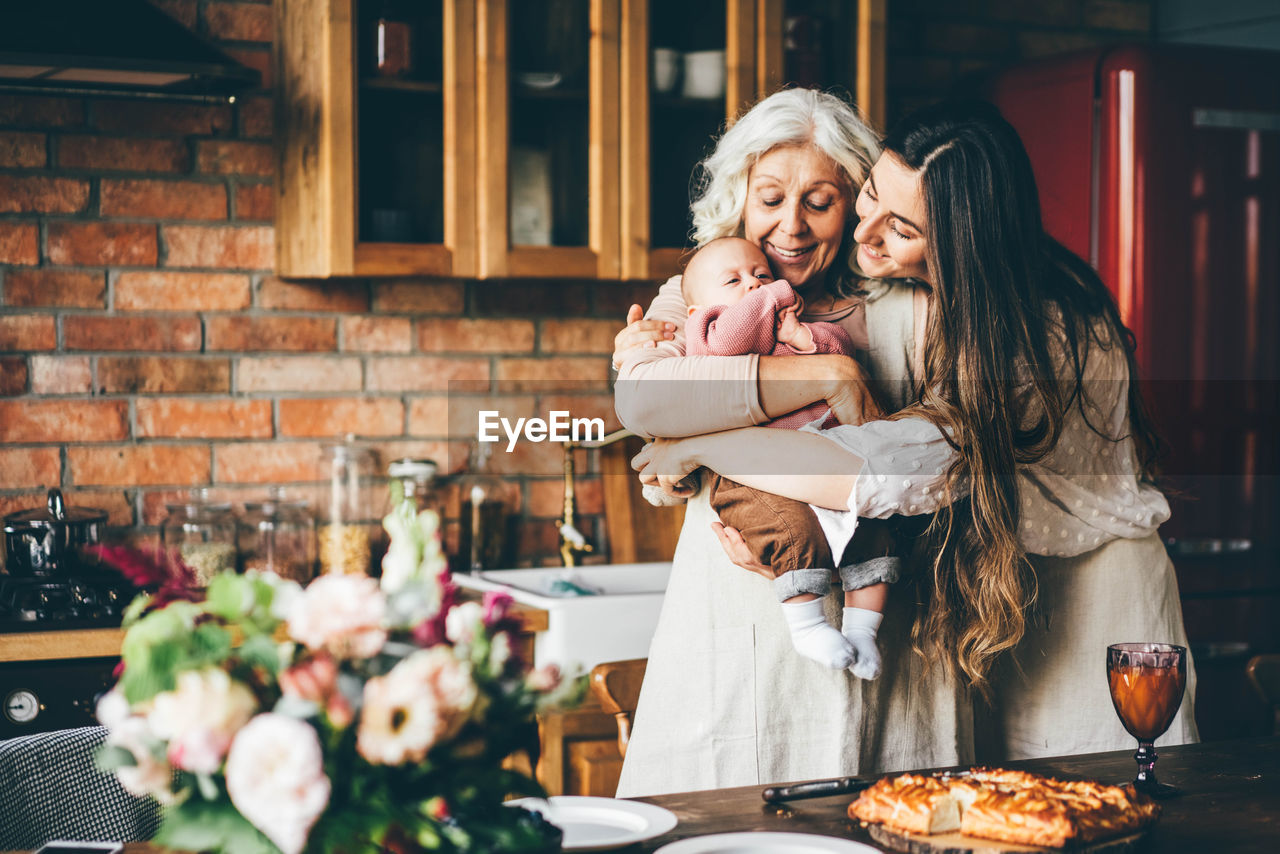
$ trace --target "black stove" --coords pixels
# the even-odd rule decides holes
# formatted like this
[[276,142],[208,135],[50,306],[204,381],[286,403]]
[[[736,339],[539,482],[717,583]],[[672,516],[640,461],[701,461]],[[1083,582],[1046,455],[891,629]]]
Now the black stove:
[[[113,684],[118,657],[12,661],[0,661],[0,739],[33,733],[95,724],[96,699]],[[0,633],[36,632],[119,627],[123,612],[137,590],[115,572],[89,570],[65,576],[14,576],[0,573]]]
[[94,572],[63,576],[24,576],[0,575],[0,631],[10,632],[119,626],[125,608],[137,591],[132,585],[114,573]]

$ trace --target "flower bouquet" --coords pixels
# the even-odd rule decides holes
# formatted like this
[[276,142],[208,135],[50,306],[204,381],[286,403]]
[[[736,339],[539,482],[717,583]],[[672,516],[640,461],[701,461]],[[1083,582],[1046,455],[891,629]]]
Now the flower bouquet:
[[536,710],[579,699],[584,680],[562,678],[554,668],[532,670],[513,653],[509,596],[489,595],[483,603],[458,603],[441,550],[437,516],[402,500],[384,522],[392,538],[381,578],[326,575],[304,588],[270,574],[217,574],[202,595],[194,592],[186,569],[156,556],[103,548],[102,557],[154,592],[141,594],[128,608],[119,682],[99,703],[98,716],[109,732],[98,761],[135,794],[153,796],[165,806],[157,843],[177,849],[258,854],[397,852],[491,852],[559,850],[560,831],[532,812],[501,805],[508,795],[543,795],[534,779],[504,766],[504,759],[524,748],[537,756]]

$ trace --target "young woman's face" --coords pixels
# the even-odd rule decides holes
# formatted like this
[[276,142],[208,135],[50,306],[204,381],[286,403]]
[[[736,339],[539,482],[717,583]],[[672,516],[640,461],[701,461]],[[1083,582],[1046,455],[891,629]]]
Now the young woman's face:
[[855,204],[859,222],[853,233],[858,245],[857,263],[867,275],[874,278],[916,278],[927,282],[925,218],[925,206],[919,174],[909,168],[889,151],[878,160],[860,191]]
[[787,146],[773,149],[760,158],[751,170],[748,180],[748,194],[743,219],[745,238],[761,247],[777,277],[802,290],[823,285],[827,272],[838,256],[850,211],[848,183],[838,165],[818,149],[808,146]]

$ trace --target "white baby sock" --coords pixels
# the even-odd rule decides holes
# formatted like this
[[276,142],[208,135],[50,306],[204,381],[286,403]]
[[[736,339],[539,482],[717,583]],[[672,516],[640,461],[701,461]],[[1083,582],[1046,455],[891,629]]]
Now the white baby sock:
[[783,614],[789,627],[794,646],[799,653],[808,658],[833,669],[842,669],[851,665],[855,660],[854,650],[849,641],[836,629],[827,622],[823,613],[823,600],[815,599],[807,602],[782,603]]
[[855,658],[850,670],[856,677],[866,680],[874,680],[879,676],[881,669],[881,658],[876,642],[877,631],[883,617],[881,613],[871,610],[846,606],[843,610],[842,635],[854,649]]

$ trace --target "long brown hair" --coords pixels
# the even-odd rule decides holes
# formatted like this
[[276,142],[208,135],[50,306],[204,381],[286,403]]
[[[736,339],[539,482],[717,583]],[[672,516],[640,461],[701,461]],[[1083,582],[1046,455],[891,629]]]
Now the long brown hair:
[[[1020,520],[1016,469],[1047,456],[1059,439],[1067,413],[1075,406],[1094,430],[1112,441],[1135,440],[1144,477],[1151,476],[1159,443],[1143,409],[1136,382],[1129,382],[1130,435],[1108,436],[1087,420],[1083,374],[1090,347],[1124,346],[1130,375],[1136,378],[1132,335],[1123,325],[1111,295],[1091,268],[1043,232],[1037,190],[1028,156],[1014,129],[989,104],[958,102],[925,108],[904,120],[884,141],[885,152],[919,174],[926,207],[927,266],[932,299],[917,412],[940,425],[958,454],[947,474],[947,489],[954,498],[937,513],[925,536],[935,557],[912,637],[917,650],[952,673],[957,666],[971,685],[986,694],[991,664],[1024,636],[1027,609],[1035,598],[1035,578],[1018,536]],[[1070,372],[1058,369],[1065,356]]]

